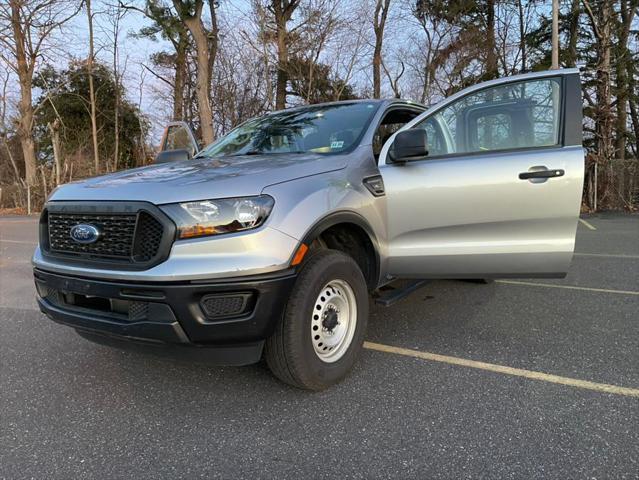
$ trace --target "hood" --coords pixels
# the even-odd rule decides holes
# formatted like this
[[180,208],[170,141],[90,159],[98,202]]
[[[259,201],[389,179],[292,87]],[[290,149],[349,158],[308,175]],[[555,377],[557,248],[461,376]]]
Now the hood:
[[76,200],[98,201],[107,200],[130,201],[145,201],[157,204],[162,204],[209,199],[258,195],[267,186],[299,178],[345,168],[348,158],[344,155],[324,155],[310,153],[279,155],[275,154],[248,156],[205,158],[199,158],[186,161],[154,165],[120,172],[63,185],[52,194],[49,200]]

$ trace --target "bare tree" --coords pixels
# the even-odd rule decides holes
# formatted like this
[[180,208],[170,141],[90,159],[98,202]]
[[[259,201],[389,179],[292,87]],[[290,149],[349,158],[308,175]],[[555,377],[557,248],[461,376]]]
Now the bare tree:
[[272,82],[271,67],[272,63],[271,56],[269,49],[270,39],[269,31],[270,13],[262,0],[251,0],[252,7],[251,12],[255,30],[253,34],[246,29],[246,24],[250,24],[251,18],[246,18],[246,21],[239,30],[242,40],[246,42],[259,56],[261,66],[259,70],[263,76],[265,84],[264,89],[264,93],[266,108],[269,110],[275,108]]
[[611,54],[612,26],[614,15],[611,0],[604,0],[598,3],[596,12],[592,9],[589,0],[582,0],[589,19],[596,42],[597,57],[596,74],[597,85],[596,90],[597,95],[595,119],[596,123],[596,137],[597,151],[600,161],[606,162],[612,159],[614,154],[613,139],[613,115],[611,101]]
[[16,182],[20,180],[20,173],[8,141],[7,113],[8,107],[8,86],[10,78],[10,73],[8,69],[2,79],[2,93],[0,96],[0,139],[10,161],[15,177]]
[[373,20],[374,36],[375,34],[373,57],[373,98],[380,98],[381,94],[381,78],[382,56],[382,52],[384,32],[389,11],[391,0],[376,0]]
[[32,88],[34,72],[43,52],[51,42],[53,33],[78,13],[79,6],[63,0],[9,0],[9,2],[0,4],[0,24],[4,32],[12,31],[13,35],[0,34],[0,43],[4,45],[6,53],[1,53],[5,62],[17,74],[20,86],[20,97],[18,108],[20,114],[17,125],[17,132],[20,142],[25,164],[25,179],[28,185],[35,185],[37,173],[35,143],[33,138],[34,108],[32,104]]
[[575,67],[577,63],[577,47],[579,35],[579,23],[581,11],[580,8],[580,0],[571,0],[571,6],[568,21],[568,39],[566,51],[566,64],[570,67]]
[[521,71],[522,73],[526,71],[527,59],[527,50],[525,36],[525,21],[524,8],[522,0],[516,0],[517,6],[518,19],[519,35],[519,46],[521,54]]
[[97,121],[96,103],[94,83],[93,72],[93,68],[95,59],[94,44],[94,29],[92,7],[91,0],[85,0],[86,4],[86,9],[89,33],[89,51],[87,61],[87,71],[89,83],[89,94],[90,112],[92,131],[93,154],[94,160],[94,173],[97,174],[100,172],[100,163],[98,142]]
[[368,46],[368,36],[370,28],[368,15],[361,15],[362,8],[353,8],[350,3],[348,9],[340,14],[341,20],[333,35],[330,51],[331,65],[335,76],[342,79],[342,83],[336,90],[333,100],[339,100],[346,89],[357,74],[370,68],[366,53]]
[[[185,95],[188,72],[188,54],[192,44],[188,30],[178,15],[165,5],[163,0],[146,0],[144,9],[131,4],[119,3],[122,8],[139,12],[154,23],[150,26],[143,27],[136,36],[154,39],[157,34],[171,43],[175,53],[172,55],[160,52],[153,55],[152,62],[163,65],[170,62],[174,73],[173,83],[169,81],[164,75],[160,75],[153,71],[150,72],[160,80],[170,85],[173,93],[172,120],[185,120]],[[144,65],[144,69],[151,70],[148,66]]]
[[59,119],[56,119],[55,121],[48,123],[47,127],[48,127],[51,137],[52,144],[53,150],[54,164],[55,176],[55,185],[59,185],[61,182],[61,171],[62,167],[61,148],[60,132],[59,131],[61,123]]
[[486,55],[485,59],[486,63],[486,69],[485,78],[490,79],[497,78],[499,74],[498,67],[498,60],[496,51],[495,28],[495,14],[496,0],[486,0],[485,5],[486,37],[486,47],[485,49]]
[[203,19],[204,0],[173,0],[173,4],[181,21],[186,25],[195,43],[196,51],[197,76],[196,81],[196,92],[202,139],[205,144],[212,143],[214,139],[214,131],[212,123],[213,115],[210,101],[212,73],[218,47],[219,35],[217,20],[217,10],[218,6],[216,0],[208,0],[211,24],[210,30],[205,25]]
[[429,15],[418,4],[413,7],[412,13],[419,23],[420,30],[416,36],[411,53],[405,56],[408,62],[414,62],[411,67],[415,72],[421,83],[421,87],[417,97],[421,103],[432,103],[437,89],[437,73],[448,61],[448,56],[451,51],[450,46],[455,40],[453,25],[440,17]]
[[288,80],[288,70],[290,33],[287,24],[292,19],[293,14],[300,4],[301,0],[271,0],[268,8],[274,17],[276,34],[277,50],[277,71],[276,88],[275,105],[276,109],[282,109],[286,107],[287,88]]
[[620,0],[620,14],[621,18],[617,26],[618,32],[617,34],[618,40],[616,44],[616,60],[615,64],[616,74],[616,94],[617,100],[616,111],[616,157],[624,161],[626,152],[627,118],[627,109],[630,89],[628,83],[628,66],[631,60],[631,53],[628,47],[631,26],[636,12],[639,7],[639,0]]
[[112,66],[115,86],[114,93],[114,112],[113,116],[114,124],[113,151],[113,171],[117,171],[120,158],[120,119],[121,87],[123,75],[126,72],[121,70],[120,63],[119,47],[121,23],[128,10],[119,3],[118,4],[110,5],[107,11],[108,21],[108,31],[105,32],[105,36],[110,38],[110,47],[112,55]]
[[399,62],[400,66],[399,70],[396,74],[392,74],[387,67],[385,62],[382,60],[382,66],[387,77],[390,85],[393,91],[394,97],[399,99],[402,96],[399,84],[400,79],[404,75],[405,71],[405,66],[404,62],[400,60]]

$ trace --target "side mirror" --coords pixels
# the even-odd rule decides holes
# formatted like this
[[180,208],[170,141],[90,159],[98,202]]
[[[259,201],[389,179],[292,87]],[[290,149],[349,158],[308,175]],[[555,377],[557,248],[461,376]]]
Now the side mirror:
[[158,154],[155,159],[156,164],[173,162],[187,160],[191,159],[191,152],[187,149],[176,149],[174,150],[169,150],[163,151]]
[[426,130],[422,129],[410,129],[398,133],[395,138],[392,147],[392,159],[394,163],[403,163],[409,161],[419,160],[428,155]]

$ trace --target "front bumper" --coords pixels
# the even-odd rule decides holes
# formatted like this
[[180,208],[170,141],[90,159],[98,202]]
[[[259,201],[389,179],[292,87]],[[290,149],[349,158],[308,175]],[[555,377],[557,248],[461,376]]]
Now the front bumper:
[[122,282],[99,280],[55,273],[36,268],[34,274],[40,310],[56,322],[73,327],[84,336],[98,342],[166,353],[173,352],[185,357],[205,357],[215,363],[230,365],[250,364],[259,360],[265,339],[273,333],[276,324],[282,314],[296,277],[294,270],[288,270],[273,274],[222,280],[201,280],[182,282]]

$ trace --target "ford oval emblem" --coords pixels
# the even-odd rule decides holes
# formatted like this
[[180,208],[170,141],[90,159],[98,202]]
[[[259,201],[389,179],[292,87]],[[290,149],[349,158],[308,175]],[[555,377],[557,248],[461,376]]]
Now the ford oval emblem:
[[79,224],[72,227],[70,231],[70,235],[71,239],[78,243],[84,244],[88,244],[96,242],[100,236],[100,230],[93,225],[87,224]]

